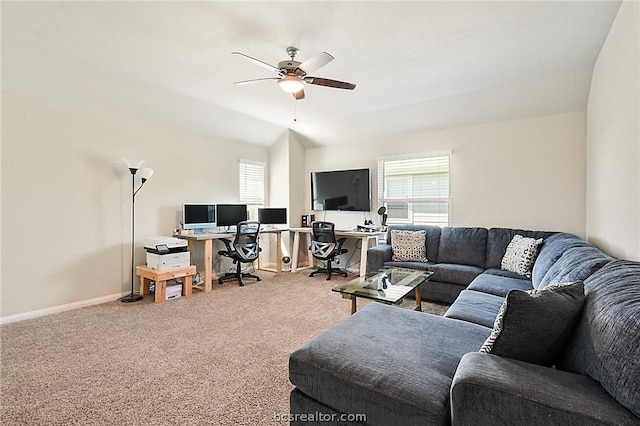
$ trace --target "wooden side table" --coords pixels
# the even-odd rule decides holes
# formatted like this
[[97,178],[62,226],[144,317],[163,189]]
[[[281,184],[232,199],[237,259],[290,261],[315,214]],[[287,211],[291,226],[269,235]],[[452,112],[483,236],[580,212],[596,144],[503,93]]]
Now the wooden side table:
[[182,296],[191,296],[192,292],[192,278],[196,273],[196,265],[190,265],[190,266],[165,270],[157,270],[144,266],[136,266],[136,275],[140,277],[140,294],[143,296],[150,294],[150,280],[155,281],[155,303],[164,303],[166,299],[166,282],[171,279],[180,278],[184,278],[182,289]]

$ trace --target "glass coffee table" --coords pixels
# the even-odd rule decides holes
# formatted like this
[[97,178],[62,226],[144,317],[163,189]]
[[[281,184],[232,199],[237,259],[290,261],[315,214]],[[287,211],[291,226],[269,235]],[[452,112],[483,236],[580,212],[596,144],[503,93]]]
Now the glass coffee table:
[[433,274],[431,271],[422,271],[404,268],[390,267],[385,268],[369,273],[365,276],[357,278],[343,285],[333,288],[332,291],[341,293],[343,298],[351,299],[352,303],[351,308],[351,313],[354,314],[357,310],[357,306],[356,301],[357,297],[366,298],[380,302],[390,304],[399,304],[411,291],[415,289],[415,295],[416,303],[414,310],[421,310],[420,286],[423,282],[428,281]]

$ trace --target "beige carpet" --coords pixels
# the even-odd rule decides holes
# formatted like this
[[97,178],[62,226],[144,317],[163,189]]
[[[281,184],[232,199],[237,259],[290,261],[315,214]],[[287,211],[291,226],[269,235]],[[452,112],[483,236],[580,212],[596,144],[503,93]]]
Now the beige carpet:
[[[1,425],[250,425],[277,424],[274,417],[287,414],[289,393],[293,387],[288,380],[288,357],[291,352],[326,329],[349,316],[351,303],[330,289],[348,279],[337,277],[328,282],[321,277],[308,278],[308,271],[294,274],[260,272],[263,282],[248,281],[245,287],[238,287],[236,283],[215,284],[212,293],[200,293],[155,305],[150,298],[132,305],[114,302],[1,326]],[[423,310],[442,315],[447,306],[423,302]]]

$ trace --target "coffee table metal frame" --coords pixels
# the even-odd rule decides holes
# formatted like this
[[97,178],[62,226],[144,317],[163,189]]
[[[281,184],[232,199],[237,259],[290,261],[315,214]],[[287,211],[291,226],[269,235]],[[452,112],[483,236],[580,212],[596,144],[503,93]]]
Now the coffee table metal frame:
[[341,294],[343,298],[351,300],[351,315],[357,311],[357,298],[361,297],[388,304],[398,304],[414,289],[416,304],[413,309],[419,311],[421,310],[421,306],[420,285],[429,280],[434,272],[394,267],[386,267],[379,270],[369,273],[362,277],[359,277],[343,285],[337,286],[331,290]]

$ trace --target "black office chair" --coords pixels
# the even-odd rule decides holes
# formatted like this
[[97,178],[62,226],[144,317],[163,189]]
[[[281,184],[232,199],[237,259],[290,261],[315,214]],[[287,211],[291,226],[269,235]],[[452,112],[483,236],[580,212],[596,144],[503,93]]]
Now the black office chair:
[[244,286],[242,278],[253,278],[261,282],[261,278],[255,275],[241,272],[241,263],[252,263],[258,259],[261,248],[259,247],[258,238],[260,227],[259,221],[242,221],[237,224],[236,236],[233,243],[228,239],[221,239],[226,246],[226,250],[220,250],[217,254],[233,259],[233,263],[236,264],[236,272],[227,273],[219,279],[219,284],[223,284],[224,281],[234,280],[238,281],[239,286]]
[[309,276],[312,277],[319,273],[327,273],[326,280],[330,280],[333,273],[340,274],[346,277],[348,272],[344,269],[333,269],[332,262],[336,256],[346,253],[347,249],[341,248],[347,238],[336,239],[335,232],[335,226],[332,222],[314,221],[312,225],[313,238],[310,249],[312,254],[315,258],[326,262],[326,267],[317,269],[316,271],[311,272]]

